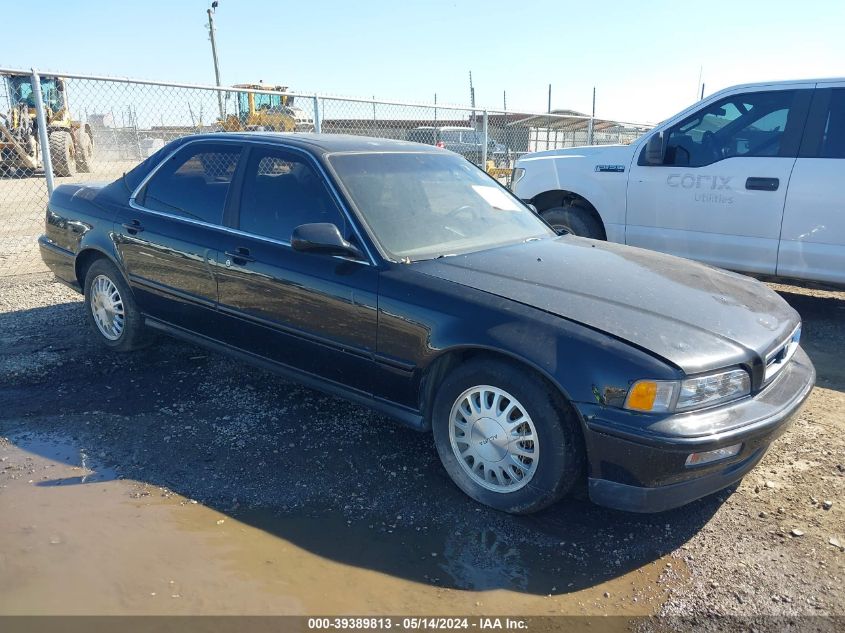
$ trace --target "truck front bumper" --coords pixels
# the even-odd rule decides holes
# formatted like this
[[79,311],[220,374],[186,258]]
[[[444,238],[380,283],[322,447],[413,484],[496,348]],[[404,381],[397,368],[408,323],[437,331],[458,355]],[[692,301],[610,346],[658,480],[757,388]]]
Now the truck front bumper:
[[[664,417],[659,425],[647,423],[649,416],[592,404],[578,405],[586,424],[585,436],[590,472],[588,488],[591,500],[597,504],[621,510],[637,512],[659,512],[680,506],[728,487],[741,479],[761,460],[771,442],[785,431],[790,420],[809,395],[815,382],[815,370],[805,352],[799,348],[791,361],[766,388],[754,396],[723,407],[671,416],[670,425]],[[739,452],[730,458],[698,466],[686,466],[690,454],[714,450],[741,444]],[[675,433],[669,434],[650,431],[649,426],[674,429]],[[632,425],[630,416],[637,416],[642,426]]]

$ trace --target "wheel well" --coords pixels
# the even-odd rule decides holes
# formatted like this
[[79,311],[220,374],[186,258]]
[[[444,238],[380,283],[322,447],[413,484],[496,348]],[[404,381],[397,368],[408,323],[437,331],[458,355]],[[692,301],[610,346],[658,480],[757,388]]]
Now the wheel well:
[[545,211],[557,207],[567,207],[576,204],[580,208],[584,209],[595,219],[602,230],[606,240],[606,231],[603,220],[593,204],[588,200],[582,196],[576,193],[564,190],[554,190],[545,192],[537,195],[531,201],[541,214]]
[[98,259],[108,259],[106,255],[97,250],[89,248],[78,254],[75,261],[75,275],[78,283],[84,290],[85,277],[90,266]]
[[525,371],[533,374],[546,385],[561,408],[566,409],[580,421],[580,417],[561,388],[533,366],[509,355],[491,350],[476,348],[462,348],[445,352],[431,363],[421,378],[420,385],[420,411],[422,412],[426,431],[431,429],[431,412],[438,387],[454,368],[463,363],[480,358],[503,361],[518,366]]

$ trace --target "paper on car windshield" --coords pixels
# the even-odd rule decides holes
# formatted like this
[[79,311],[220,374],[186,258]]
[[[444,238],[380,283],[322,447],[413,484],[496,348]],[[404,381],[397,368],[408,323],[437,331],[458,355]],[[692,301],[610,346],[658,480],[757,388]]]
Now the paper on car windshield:
[[516,202],[498,188],[492,186],[472,185],[473,190],[485,200],[491,206],[497,210],[510,211],[518,211],[519,208]]

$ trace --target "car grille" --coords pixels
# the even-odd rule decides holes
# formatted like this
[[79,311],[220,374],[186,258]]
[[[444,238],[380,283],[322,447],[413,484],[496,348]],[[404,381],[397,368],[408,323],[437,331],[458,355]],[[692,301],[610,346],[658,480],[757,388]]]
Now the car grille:
[[764,383],[768,383],[788,364],[798,347],[800,341],[801,329],[800,323],[791,334],[772,351],[766,357],[766,365],[764,379]]

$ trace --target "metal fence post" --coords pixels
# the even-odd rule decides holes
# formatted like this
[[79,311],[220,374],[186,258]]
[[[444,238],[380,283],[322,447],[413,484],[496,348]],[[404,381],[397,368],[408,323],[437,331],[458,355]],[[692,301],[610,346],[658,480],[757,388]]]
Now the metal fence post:
[[313,98],[314,122],[314,129],[315,133],[321,133],[321,118],[319,98],[316,94]]
[[488,150],[488,111],[484,109],[482,117],[482,134],[483,140],[481,162],[482,169],[486,170]]
[[49,141],[46,120],[39,75],[35,68],[31,69],[33,89],[33,96],[35,101],[38,133],[42,156],[42,164],[44,169],[48,195],[52,195],[54,188],[53,171],[49,145]]

